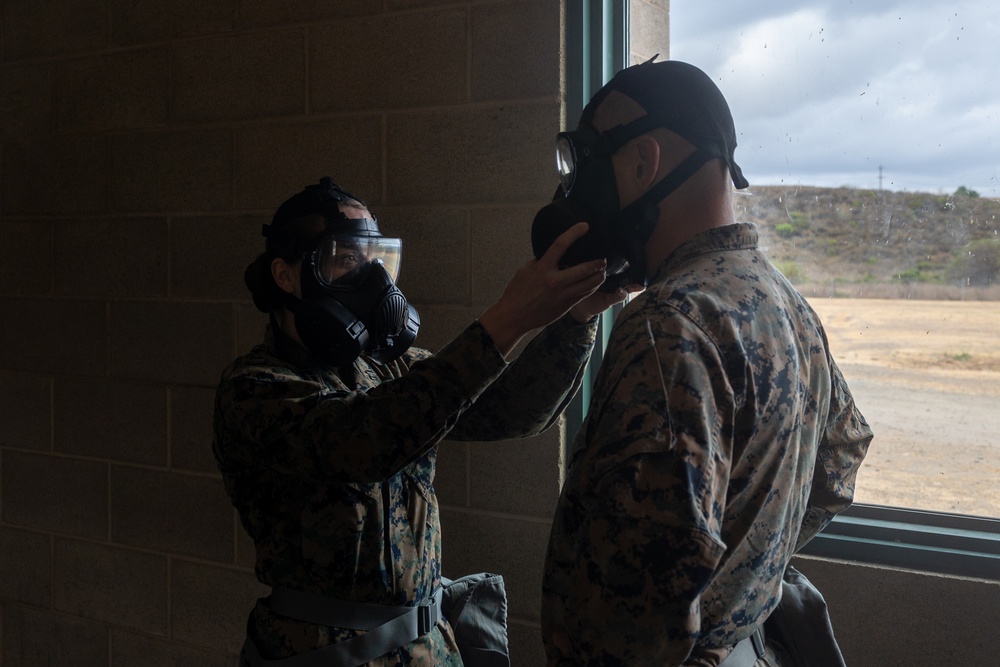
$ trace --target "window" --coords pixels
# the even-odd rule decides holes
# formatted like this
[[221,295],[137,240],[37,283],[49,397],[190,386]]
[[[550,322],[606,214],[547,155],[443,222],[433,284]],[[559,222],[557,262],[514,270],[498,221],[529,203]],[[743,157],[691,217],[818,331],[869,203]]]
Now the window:
[[834,353],[876,435],[858,483],[856,503],[809,546],[809,553],[919,569],[1000,579],[1000,449],[994,444],[1000,429],[1000,199],[1000,96],[992,47],[1000,22],[1000,10],[986,0],[933,3],[811,1],[803,4],[766,0],[743,12],[720,0],[674,0],[671,4],[671,58],[693,62],[713,76],[731,104],[740,140],[736,156],[751,183],[750,194],[737,200],[742,219],[757,222],[771,260],[800,288],[824,319]]
[[740,138],[736,156],[753,187],[739,202],[743,218],[758,223],[771,260],[800,288],[823,318],[834,354],[876,435],[858,481],[856,504],[810,545],[810,552],[920,569],[1000,578],[1000,449],[994,445],[1000,426],[1000,180],[995,157],[1000,149],[1000,92],[994,84],[996,69],[992,53],[1000,10],[987,0],[961,0],[951,3],[843,3],[825,0],[791,4],[774,0],[754,4],[753,11],[735,12],[717,0],[676,0],[671,3],[671,57],[696,63],[715,78],[731,104]]

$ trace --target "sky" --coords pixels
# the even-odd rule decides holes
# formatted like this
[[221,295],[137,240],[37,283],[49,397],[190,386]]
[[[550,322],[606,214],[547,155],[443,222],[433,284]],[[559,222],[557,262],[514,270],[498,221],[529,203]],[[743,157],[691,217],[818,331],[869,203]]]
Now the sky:
[[994,0],[753,0],[670,0],[670,58],[696,64],[716,81],[728,101],[736,123],[738,145],[735,157],[752,186],[789,184],[834,187],[878,188],[880,184],[886,190],[951,194],[961,185],[986,197],[1000,198],[1000,4]]

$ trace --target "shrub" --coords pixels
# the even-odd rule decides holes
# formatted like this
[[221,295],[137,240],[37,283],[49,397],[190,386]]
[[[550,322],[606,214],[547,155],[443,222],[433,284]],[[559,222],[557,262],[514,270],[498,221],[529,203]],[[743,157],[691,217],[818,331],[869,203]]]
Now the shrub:
[[776,233],[783,238],[788,238],[795,234],[795,229],[792,224],[788,223],[781,223],[775,226]]
[[911,268],[900,272],[893,276],[893,281],[900,282],[907,284],[916,282],[920,283],[931,282],[934,280],[934,276],[926,273],[917,268]]
[[960,281],[967,285],[978,286],[986,286],[1000,282],[1000,238],[988,238],[974,241],[966,245],[955,258],[949,267],[948,272],[949,277]]
[[793,211],[789,213],[790,222],[793,228],[797,231],[801,231],[809,229],[810,223],[809,217],[805,213],[797,211]]
[[792,283],[797,283],[806,282],[806,276],[797,262],[789,260],[784,261],[778,261],[774,262],[774,266]]

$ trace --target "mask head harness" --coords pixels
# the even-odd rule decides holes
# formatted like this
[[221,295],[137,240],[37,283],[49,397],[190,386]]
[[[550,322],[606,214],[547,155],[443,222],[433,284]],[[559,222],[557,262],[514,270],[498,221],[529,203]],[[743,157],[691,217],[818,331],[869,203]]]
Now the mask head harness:
[[[644,248],[659,219],[659,204],[707,162],[717,158],[724,159],[737,189],[749,186],[733,156],[736,145],[735,129],[729,108],[721,92],[706,74],[694,66],[677,61],[655,62],[651,60],[622,70],[595,95],[584,110],[577,130],[557,134],[556,153],[560,184],[552,202],[537,213],[532,226],[532,241],[535,257],[541,257],[556,237],[581,220],[591,225],[587,235],[573,244],[562,257],[561,267],[603,257],[608,260],[607,279],[601,288],[610,291],[629,284],[647,285],[648,278]],[[611,157],[629,141],[660,127],[676,133],[695,146],[696,150],[639,198],[621,209]],[[594,113],[609,93],[618,90],[647,110],[645,115],[600,134],[591,126]]]
[[[363,353],[377,363],[386,363],[400,356],[412,345],[419,328],[419,316],[396,285],[401,255],[401,239],[383,237],[374,218],[350,218],[341,209],[341,205],[364,207],[364,203],[325,177],[316,185],[311,185],[282,204],[276,212],[271,224],[262,226],[269,256],[294,256],[302,260],[300,275],[302,298],[285,293],[284,304],[294,314],[296,330],[305,346],[323,363],[333,366],[348,366]],[[303,235],[289,229],[294,222],[314,216],[323,217],[323,228],[318,235]],[[277,327],[272,315],[272,327]]]

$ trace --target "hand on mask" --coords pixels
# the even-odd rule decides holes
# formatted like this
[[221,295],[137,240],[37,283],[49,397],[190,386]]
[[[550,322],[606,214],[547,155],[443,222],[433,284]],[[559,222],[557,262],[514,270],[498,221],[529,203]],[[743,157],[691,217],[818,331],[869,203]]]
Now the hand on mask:
[[[606,265],[605,259],[590,260],[561,270],[558,266],[559,260],[572,243],[587,233],[587,223],[578,223],[559,236],[541,258],[531,260],[518,270],[505,289],[503,295],[479,319],[480,324],[485,328],[502,354],[506,357],[526,333],[555,321],[583,300],[592,296],[604,281]],[[616,292],[599,296],[581,311],[582,316],[610,298],[612,304],[624,298],[616,298]],[[593,313],[601,312],[606,305]]]
[[631,285],[627,288],[618,288],[611,292],[599,290],[579,302],[569,310],[570,314],[580,322],[585,323],[608,308],[624,301],[629,294],[640,292],[645,288],[639,285]]

